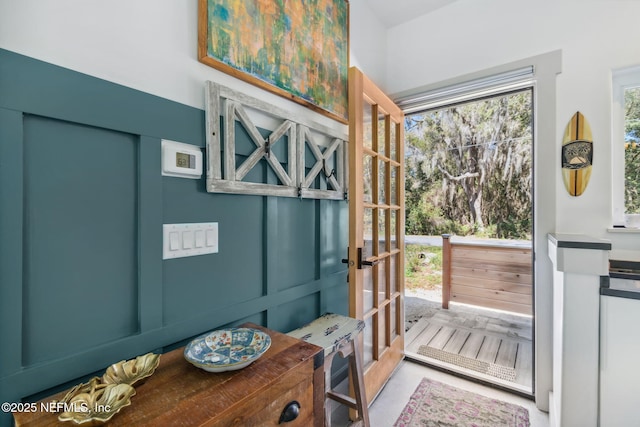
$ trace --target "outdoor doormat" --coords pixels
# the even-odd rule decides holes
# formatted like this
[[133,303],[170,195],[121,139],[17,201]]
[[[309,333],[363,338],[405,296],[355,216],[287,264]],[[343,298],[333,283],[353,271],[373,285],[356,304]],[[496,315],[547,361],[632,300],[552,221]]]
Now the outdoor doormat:
[[515,382],[516,378],[516,370],[513,368],[486,362],[467,357],[424,345],[418,348],[418,354],[434,359],[464,368],[489,375],[506,381]]
[[526,427],[530,426],[528,410],[521,406],[486,397],[432,380],[424,378],[415,391],[393,427]]

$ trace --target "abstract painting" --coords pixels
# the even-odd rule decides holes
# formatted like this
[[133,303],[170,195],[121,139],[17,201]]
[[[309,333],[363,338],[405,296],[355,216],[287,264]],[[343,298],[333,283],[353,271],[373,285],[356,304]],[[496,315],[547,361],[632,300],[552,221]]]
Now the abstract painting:
[[347,82],[349,47],[349,6],[347,0],[199,0],[199,28],[198,55],[201,62],[265,89],[269,90],[342,122],[346,124],[348,115],[347,92]]

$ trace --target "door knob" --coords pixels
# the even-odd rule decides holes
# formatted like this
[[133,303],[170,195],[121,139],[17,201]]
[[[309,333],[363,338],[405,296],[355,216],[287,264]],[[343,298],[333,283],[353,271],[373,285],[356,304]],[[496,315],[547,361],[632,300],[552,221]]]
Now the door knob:
[[354,264],[354,262],[353,261],[349,261],[348,256],[348,249],[347,251],[347,258],[345,258],[341,259],[341,262],[350,265],[348,266],[353,266]]

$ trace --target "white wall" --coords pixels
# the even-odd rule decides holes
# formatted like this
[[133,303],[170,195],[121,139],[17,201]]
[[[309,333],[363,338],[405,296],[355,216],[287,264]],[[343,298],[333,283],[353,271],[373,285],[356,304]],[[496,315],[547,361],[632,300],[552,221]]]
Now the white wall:
[[0,0],[0,47],[12,51],[198,108],[204,109],[204,81],[211,80],[246,93],[335,128],[346,129],[344,125],[280,97],[262,90],[203,64],[197,61],[197,0],[111,0],[107,1],[89,0]]
[[[562,50],[562,71],[557,80],[556,140],[539,142],[556,145],[558,156],[553,158],[538,158],[555,177],[557,205],[556,218],[558,232],[583,233],[610,239],[614,242],[614,249],[640,249],[640,236],[606,233],[611,224],[611,160],[610,151],[611,129],[611,70],[640,63],[640,49],[637,20],[640,15],[640,0],[540,0],[536,1],[490,0],[460,0],[428,15],[388,30],[388,54],[387,87],[390,93],[406,92],[420,87],[558,49]],[[560,145],[564,128],[572,115],[579,109],[591,124],[594,140],[594,166],[590,183],[583,196],[570,197],[564,188],[560,171]]]
[[350,65],[358,68],[362,71],[377,85],[386,92],[387,77],[387,33],[379,19],[371,11],[367,4],[367,0],[350,0]]

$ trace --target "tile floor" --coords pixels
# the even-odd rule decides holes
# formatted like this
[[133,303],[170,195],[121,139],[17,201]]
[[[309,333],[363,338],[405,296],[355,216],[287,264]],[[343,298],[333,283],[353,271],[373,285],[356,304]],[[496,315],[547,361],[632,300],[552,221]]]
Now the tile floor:
[[[425,377],[480,394],[523,406],[529,410],[530,422],[530,427],[549,427],[549,421],[548,414],[537,409],[533,401],[507,392],[491,388],[409,361],[404,360],[370,407],[370,415],[371,427],[391,427],[394,423],[421,380]],[[347,411],[340,407],[334,412],[332,426],[337,427],[348,426]]]

